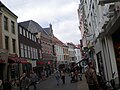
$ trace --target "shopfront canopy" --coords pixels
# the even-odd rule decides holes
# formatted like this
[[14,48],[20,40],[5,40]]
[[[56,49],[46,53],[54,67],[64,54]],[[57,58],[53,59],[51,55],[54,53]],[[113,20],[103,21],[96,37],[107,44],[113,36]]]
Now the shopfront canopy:
[[8,57],[8,62],[11,63],[20,63],[25,64],[29,63],[25,58],[19,57]]
[[35,62],[39,65],[44,65],[46,63],[42,61],[40,61]]
[[9,55],[8,60],[9,63],[14,63],[18,62],[19,58],[17,57],[10,57]]
[[0,63],[5,63],[5,60],[0,59]]
[[19,57],[19,63],[26,64],[30,63],[24,58]]

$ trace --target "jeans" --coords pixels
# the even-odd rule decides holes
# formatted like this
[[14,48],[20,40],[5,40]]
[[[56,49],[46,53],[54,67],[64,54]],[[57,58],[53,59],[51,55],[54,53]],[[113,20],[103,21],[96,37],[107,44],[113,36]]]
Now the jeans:
[[32,82],[30,85],[30,86],[34,86],[34,90],[38,90],[35,88],[37,88],[36,86],[36,82]]

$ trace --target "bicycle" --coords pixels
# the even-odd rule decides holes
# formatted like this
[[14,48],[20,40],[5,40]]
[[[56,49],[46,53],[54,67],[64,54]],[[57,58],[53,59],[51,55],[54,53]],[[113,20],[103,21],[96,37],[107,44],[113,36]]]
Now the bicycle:
[[110,81],[106,81],[104,84],[104,89],[107,90],[119,90],[119,84],[116,84],[115,81],[117,78],[113,78],[115,77],[115,73],[116,72],[112,73],[112,79]]

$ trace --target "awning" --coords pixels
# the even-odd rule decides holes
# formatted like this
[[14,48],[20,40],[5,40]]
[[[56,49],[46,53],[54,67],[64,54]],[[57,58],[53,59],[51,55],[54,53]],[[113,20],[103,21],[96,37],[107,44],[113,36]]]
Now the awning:
[[10,63],[14,63],[18,62],[19,58],[17,57],[8,57],[8,62]]
[[11,63],[20,63],[25,64],[29,63],[25,58],[19,57],[8,57],[8,62]]
[[26,64],[30,63],[24,58],[20,57],[19,57],[19,63]]
[[5,63],[5,60],[0,60],[0,63]]
[[46,63],[42,61],[40,61],[35,62],[39,65],[44,65]]

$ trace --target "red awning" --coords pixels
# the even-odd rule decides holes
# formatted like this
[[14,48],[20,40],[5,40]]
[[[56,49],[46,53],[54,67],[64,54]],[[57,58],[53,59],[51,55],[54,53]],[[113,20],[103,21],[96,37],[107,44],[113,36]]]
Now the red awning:
[[8,62],[11,63],[15,63],[20,59],[17,57],[8,57]]
[[20,57],[8,57],[8,62],[11,63],[19,63],[26,64],[30,62],[26,62],[28,61],[24,58]]
[[26,62],[28,61],[24,58],[19,57],[19,63],[26,64],[30,62]]
[[44,65],[46,63],[42,61],[38,61],[37,64],[40,65]]
[[0,63],[5,63],[5,60],[0,60]]

